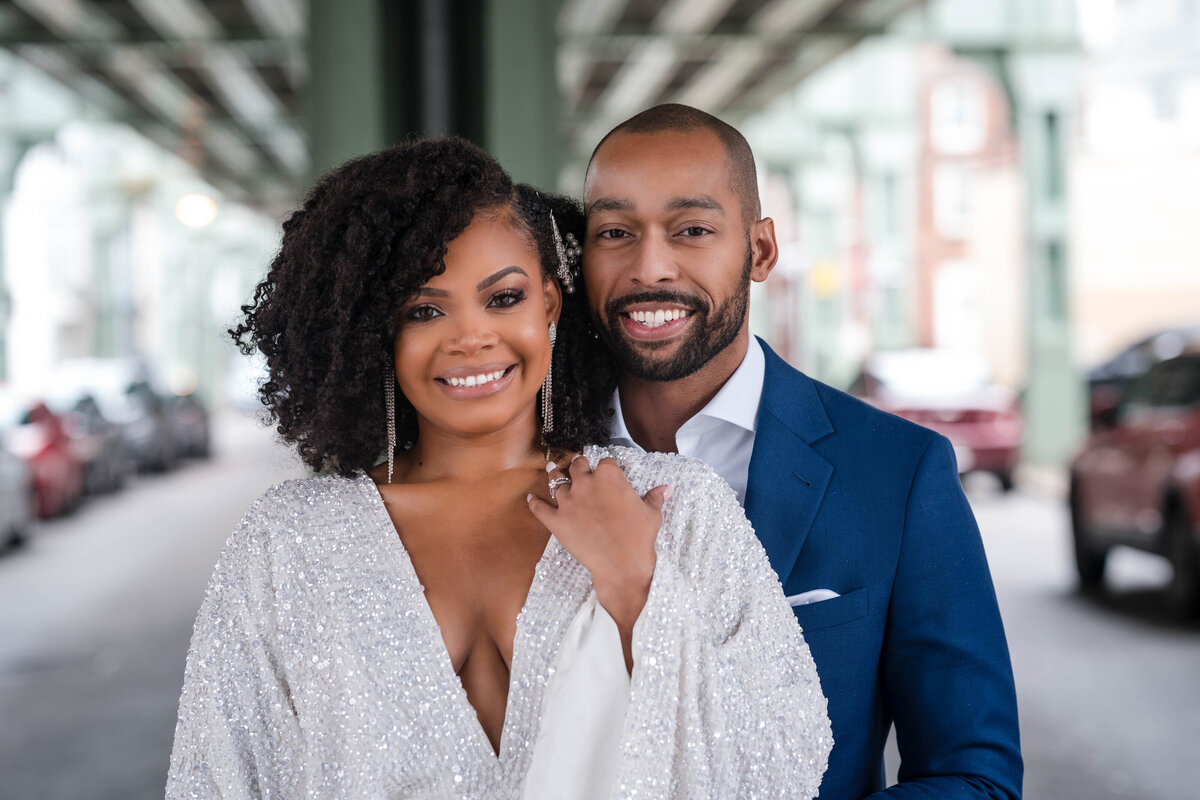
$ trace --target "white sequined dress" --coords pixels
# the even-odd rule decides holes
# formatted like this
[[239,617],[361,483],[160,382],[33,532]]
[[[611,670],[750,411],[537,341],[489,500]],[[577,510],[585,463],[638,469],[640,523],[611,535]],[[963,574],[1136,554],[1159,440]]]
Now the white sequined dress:
[[[369,477],[324,477],[292,481],[271,489],[251,507],[221,554],[198,616],[189,652],[166,794],[169,800],[180,798],[521,798],[538,734],[542,700],[554,678],[556,653],[567,629],[593,591],[588,572],[551,537],[517,621],[507,708],[498,755],[493,751],[457,678],[411,562]],[[674,488],[656,544],[658,559],[648,599],[633,633],[634,662],[612,793],[616,798],[810,798],[816,795],[832,743],[825,702],[811,656],[770,565],[731,490],[707,465],[678,456],[589,447],[590,460],[615,455],[640,493],[663,483]]]

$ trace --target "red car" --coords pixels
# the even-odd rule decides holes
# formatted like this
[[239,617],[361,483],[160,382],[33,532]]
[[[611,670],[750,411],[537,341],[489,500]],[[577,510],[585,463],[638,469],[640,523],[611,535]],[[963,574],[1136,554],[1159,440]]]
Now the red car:
[[64,427],[64,419],[55,414],[42,402],[23,398],[4,392],[0,397],[0,433],[8,450],[26,462],[31,472],[36,514],[42,518],[49,518],[73,509],[81,501],[84,491],[84,465],[77,454]]
[[850,391],[880,408],[931,429],[947,437],[954,446],[960,474],[976,471],[995,474],[1005,492],[1012,490],[1014,472],[1019,462],[1023,428],[1023,419],[1017,395],[1012,390],[989,381],[986,361],[977,353],[919,348],[880,352],[869,357]]
[[1072,463],[1069,497],[1076,562],[1082,587],[1092,589],[1102,584],[1108,551],[1118,544],[1165,556],[1173,565],[1173,577],[1167,592],[1169,604],[1180,616],[1200,615],[1200,346],[1192,346],[1180,355],[1153,365],[1144,375],[1133,380],[1119,406],[1102,410],[1093,421],[1093,431]]

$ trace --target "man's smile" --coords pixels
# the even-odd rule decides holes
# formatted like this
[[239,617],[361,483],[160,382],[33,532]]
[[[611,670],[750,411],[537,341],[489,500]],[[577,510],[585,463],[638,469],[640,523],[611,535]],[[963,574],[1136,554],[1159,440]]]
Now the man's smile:
[[620,313],[622,329],[633,339],[647,341],[660,341],[674,336],[688,326],[692,319],[693,313],[690,309],[657,307],[659,308],[641,308]]

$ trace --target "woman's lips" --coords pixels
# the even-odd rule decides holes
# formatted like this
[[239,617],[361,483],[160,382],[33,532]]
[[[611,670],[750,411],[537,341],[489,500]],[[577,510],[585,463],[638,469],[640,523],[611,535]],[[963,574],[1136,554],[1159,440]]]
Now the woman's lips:
[[495,368],[488,366],[477,368],[459,368],[436,378],[435,383],[452,398],[461,399],[470,399],[488,396],[499,392],[512,383],[516,370],[516,364],[511,364],[505,367]]

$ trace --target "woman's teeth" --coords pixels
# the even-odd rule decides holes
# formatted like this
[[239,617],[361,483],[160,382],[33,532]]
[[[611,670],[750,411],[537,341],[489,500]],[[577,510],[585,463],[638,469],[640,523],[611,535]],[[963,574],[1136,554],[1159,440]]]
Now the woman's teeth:
[[463,378],[451,377],[446,379],[446,382],[453,387],[474,387],[486,384],[499,379],[505,374],[506,370],[498,370],[493,372]]
[[635,321],[647,327],[654,328],[689,315],[691,311],[678,309],[668,310],[659,309],[654,311],[634,311],[628,312],[628,316]]

